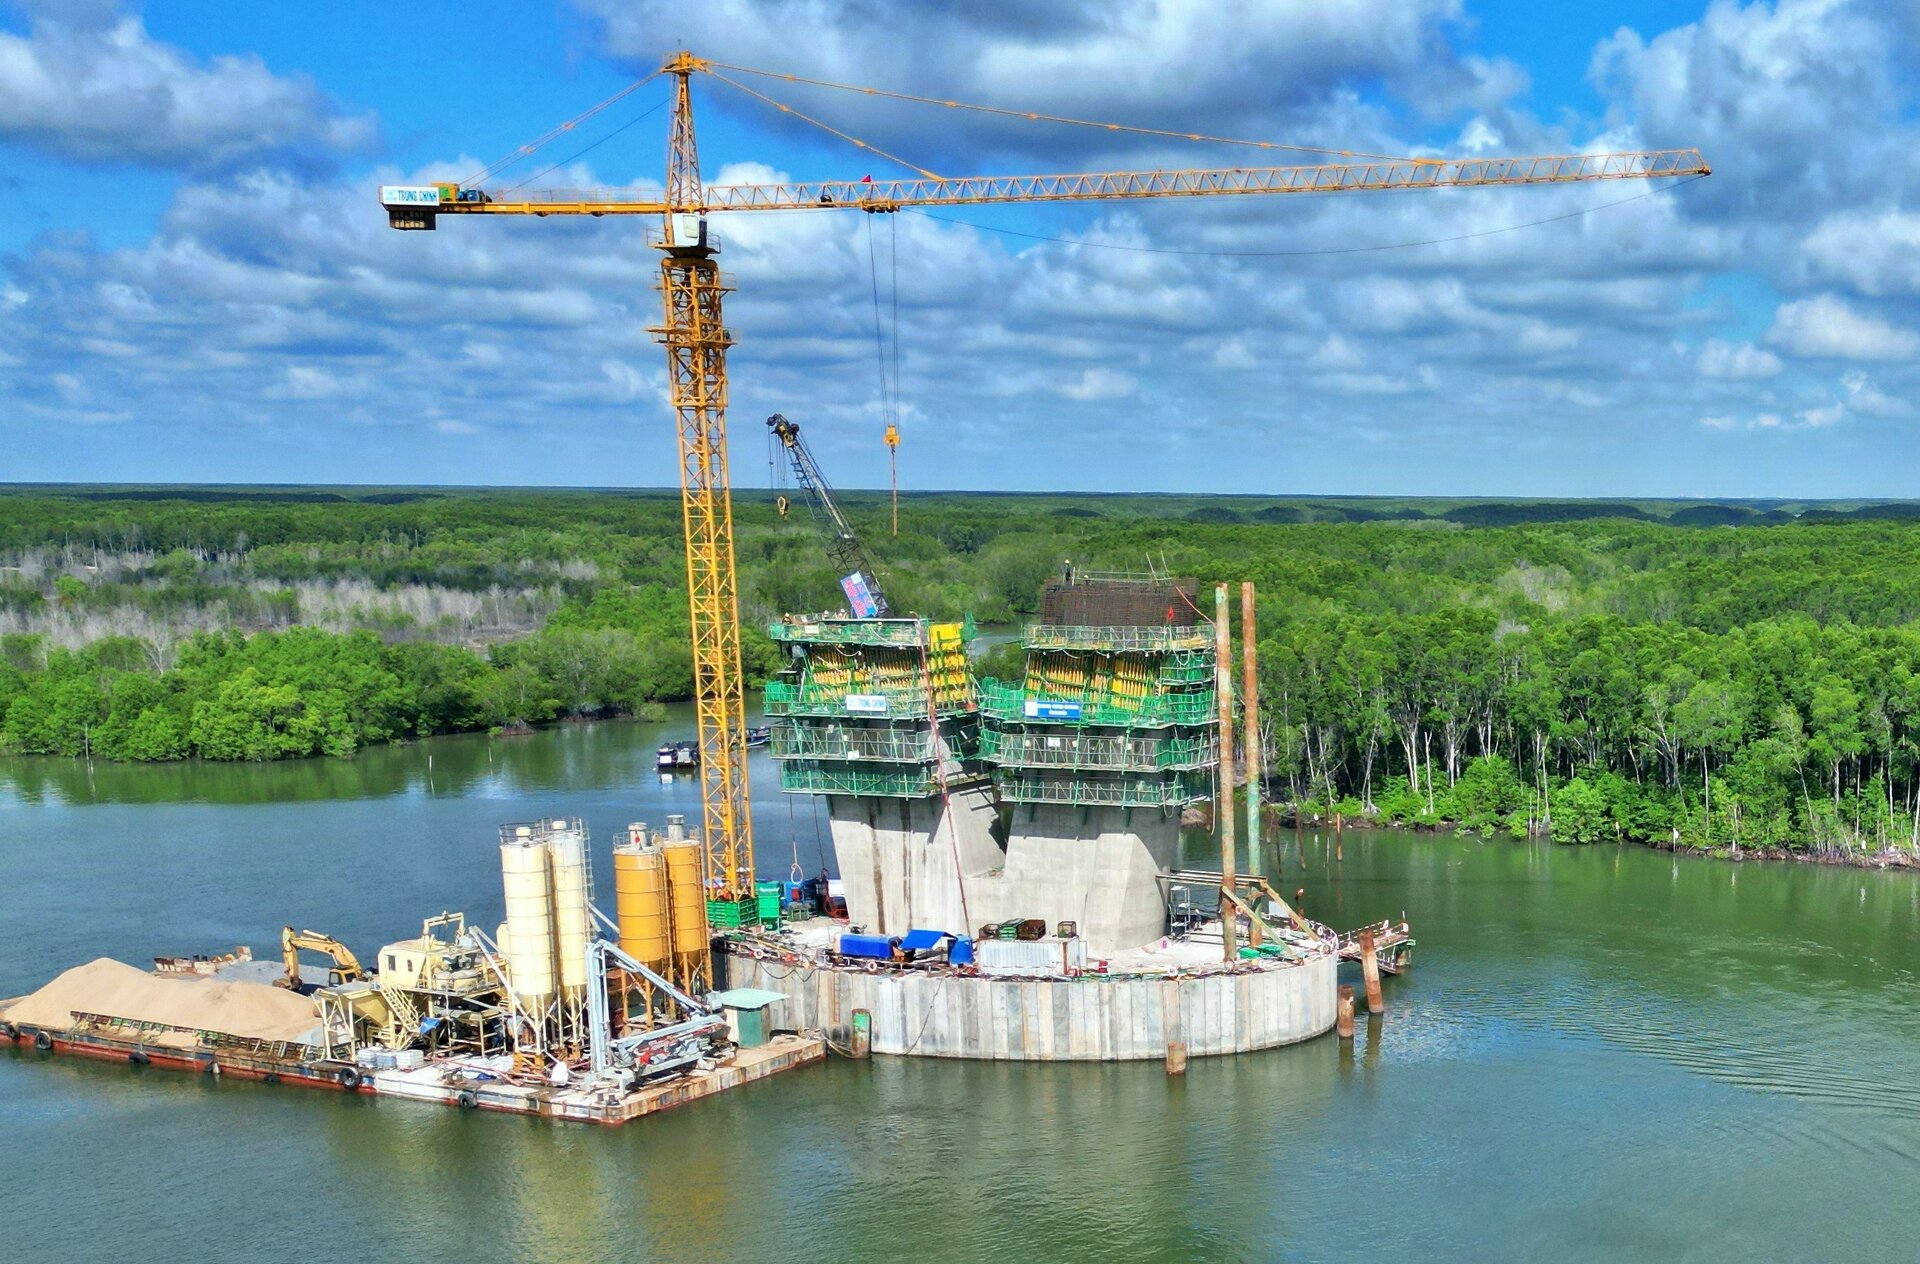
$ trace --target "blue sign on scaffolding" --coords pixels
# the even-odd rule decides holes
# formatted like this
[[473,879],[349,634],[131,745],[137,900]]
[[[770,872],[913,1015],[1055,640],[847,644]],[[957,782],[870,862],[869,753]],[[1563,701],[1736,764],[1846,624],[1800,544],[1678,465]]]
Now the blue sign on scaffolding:
[[857,618],[872,618],[878,614],[878,606],[871,593],[863,574],[857,571],[844,577],[841,582],[852,615]]
[[1048,701],[1028,698],[1024,704],[1024,714],[1027,718],[1075,721],[1081,719],[1081,703],[1074,701]]

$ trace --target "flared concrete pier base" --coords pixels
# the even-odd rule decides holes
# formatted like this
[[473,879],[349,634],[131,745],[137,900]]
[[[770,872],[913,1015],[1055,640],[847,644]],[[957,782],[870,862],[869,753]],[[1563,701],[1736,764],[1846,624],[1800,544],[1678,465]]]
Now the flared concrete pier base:
[[1009,978],[841,966],[809,954],[762,958],[731,944],[715,955],[729,987],[762,988],[783,993],[787,999],[768,1008],[775,1029],[824,1030],[837,1044],[848,1042],[853,1010],[871,1014],[871,1050],[876,1054],[1023,1061],[1116,1061],[1164,1059],[1169,1043],[1184,1043],[1190,1057],[1248,1052],[1298,1042],[1330,1031],[1336,1016],[1337,958],[1330,952],[1297,962],[1248,964],[1233,971],[1181,976],[1085,976],[1068,979]]

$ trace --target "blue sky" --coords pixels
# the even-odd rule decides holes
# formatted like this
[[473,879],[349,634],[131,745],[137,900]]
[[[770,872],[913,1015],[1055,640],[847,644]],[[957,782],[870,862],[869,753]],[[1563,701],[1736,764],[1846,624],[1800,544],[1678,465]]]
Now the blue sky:
[[[761,418],[776,409],[802,421],[837,483],[878,486],[886,476],[873,293],[898,374],[903,486],[1276,493],[1910,496],[1920,333],[1920,188],[1915,6],[1901,0],[1643,1],[1551,6],[1502,0],[1254,0],[1226,7],[1126,0],[917,6],[853,0],[309,6],[0,2],[0,479],[665,485],[674,477],[660,350],[650,341],[656,264],[637,221],[452,220],[434,234],[391,234],[373,197],[378,182],[463,176],[653,69],[673,46],[743,65],[1051,113],[1374,152],[1491,154],[1698,145],[1716,174],[1687,188],[1622,186],[978,211],[929,216],[801,215],[722,224],[731,298],[735,483],[768,481]],[[929,111],[782,83],[772,95],[943,174],[1233,164],[1248,151]],[[897,170],[704,78],[696,82],[702,161],[709,180],[851,176]],[[658,81],[504,176],[509,184],[586,149],[539,184],[657,182],[665,119]]]

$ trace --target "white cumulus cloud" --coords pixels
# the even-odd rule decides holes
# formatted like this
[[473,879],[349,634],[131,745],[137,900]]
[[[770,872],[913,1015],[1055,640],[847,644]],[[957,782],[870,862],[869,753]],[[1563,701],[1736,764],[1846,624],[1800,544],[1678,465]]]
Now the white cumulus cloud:
[[0,139],[80,163],[142,165],[203,172],[268,161],[318,167],[342,152],[366,149],[376,137],[371,116],[345,113],[309,80],[274,73],[256,56],[220,56],[203,61],[151,37],[138,17],[126,16],[102,22],[80,5],[71,10],[43,9],[24,35],[0,29]]
[[1834,294],[1825,294],[1781,305],[1766,336],[1769,344],[1797,357],[1871,361],[1904,359],[1920,353],[1920,335],[1862,313]]
[[1749,342],[1730,342],[1717,338],[1709,338],[1701,347],[1696,363],[1697,370],[1704,377],[1727,380],[1743,381],[1769,378],[1780,374],[1783,366],[1778,356]]
[[1865,296],[1920,295],[1920,210],[1885,208],[1875,211],[1850,211],[1824,218],[1806,238],[1801,249],[1809,272],[1818,280],[1840,283]]

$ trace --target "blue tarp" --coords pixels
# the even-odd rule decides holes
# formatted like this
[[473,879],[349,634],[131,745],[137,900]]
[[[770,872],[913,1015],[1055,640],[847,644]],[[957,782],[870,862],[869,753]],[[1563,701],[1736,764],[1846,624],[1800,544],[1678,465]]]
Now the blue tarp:
[[899,942],[899,947],[906,951],[923,951],[936,948],[943,940],[954,937],[948,932],[925,929],[910,929]]
[[896,941],[885,936],[849,933],[840,934],[835,948],[841,955],[859,958],[885,960],[889,959]]

